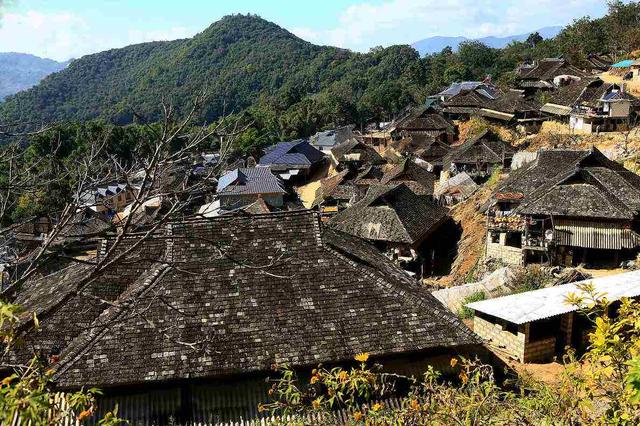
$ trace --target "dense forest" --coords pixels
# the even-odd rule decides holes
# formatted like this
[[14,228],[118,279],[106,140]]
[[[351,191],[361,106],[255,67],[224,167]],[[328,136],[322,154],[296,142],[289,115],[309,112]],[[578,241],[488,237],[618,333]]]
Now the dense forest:
[[408,46],[377,47],[365,54],[307,43],[275,25],[255,16],[238,15],[226,17],[192,39],[141,44],[88,56],[75,61],[66,69],[45,79],[40,85],[10,98],[0,105],[0,124],[21,121],[56,123],[49,131],[35,135],[23,158],[24,168],[44,157],[48,160],[37,165],[46,168],[53,184],[47,194],[33,194],[31,199],[21,199],[12,213],[14,219],[53,210],[56,198],[62,200],[72,183],[54,179],[59,171],[77,164],[94,139],[108,140],[109,154],[125,163],[142,142],[152,140],[151,125],[161,117],[160,102],[164,99],[181,111],[189,109],[195,96],[205,89],[209,93],[198,122],[213,123],[225,115],[227,122],[239,122],[243,130],[236,140],[236,148],[242,153],[259,154],[259,148],[279,140],[308,136],[321,129],[352,122],[360,126],[370,122],[389,120],[408,106],[418,104],[453,81],[490,77],[499,85],[508,86],[515,76],[514,70],[519,63],[545,57],[564,55],[577,64],[583,63],[590,52],[608,52],[621,59],[640,47],[640,3],[610,2],[608,15],[598,19],[582,18],[567,27],[554,39],[544,40],[536,33],[523,42],[516,42],[502,49],[494,49],[477,42],[463,43],[455,53],[451,48],[420,58],[415,50]]
[[225,17],[191,39],[140,44],[90,55],[74,61],[62,72],[49,76],[38,86],[9,98],[0,105],[0,121],[31,120],[46,122],[102,120],[123,126],[141,120],[152,122],[160,117],[159,101],[163,98],[185,111],[196,94],[205,89],[210,97],[201,117],[203,121],[212,122],[226,114],[241,115],[253,123],[242,143],[244,149],[278,140],[310,135],[321,128],[348,123],[363,125],[369,122],[389,120],[409,105],[418,104],[452,82],[489,76],[498,84],[508,85],[515,76],[514,70],[519,63],[539,58],[563,55],[578,64],[583,63],[589,53],[607,52],[621,58],[640,47],[640,3],[612,1],[607,16],[597,19],[586,17],[576,20],[553,39],[546,40],[534,33],[526,41],[513,43],[502,49],[494,49],[477,42],[464,42],[456,52],[449,48],[421,58],[411,46],[378,47],[365,54],[331,47],[320,47],[304,41],[278,26],[253,15],[237,15]]

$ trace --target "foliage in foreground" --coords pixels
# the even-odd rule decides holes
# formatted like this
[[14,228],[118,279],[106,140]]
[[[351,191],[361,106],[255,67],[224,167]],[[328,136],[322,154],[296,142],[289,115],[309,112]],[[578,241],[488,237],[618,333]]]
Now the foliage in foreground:
[[[589,336],[590,345],[588,351],[578,360],[571,349],[564,358],[564,370],[555,384],[549,384],[524,376],[499,384],[491,367],[480,362],[459,358],[450,359],[455,376],[446,378],[431,368],[419,380],[380,373],[377,366],[368,367],[368,354],[356,355],[357,366],[350,369],[318,367],[308,382],[300,380],[292,370],[283,367],[281,378],[274,381],[270,393],[272,401],[261,406],[261,410],[290,419],[290,424],[302,424],[311,416],[324,419],[327,425],[335,422],[332,412],[339,410],[346,412],[352,425],[505,425],[521,424],[542,425],[636,425],[640,423],[640,303],[623,299],[616,315],[609,315],[611,305],[602,294],[596,294],[592,286],[587,284],[581,288],[586,297],[571,295],[567,302],[581,307],[581,311],[593,321],[594,327]],[[400,405],[389,406],[385,401],[391,397],[400,379],[410,382],[410,390],[400,401]]]
[[[40,358],[35,357],[26,365],[14,365],[15,372],[0,381],[0,425],[11,425],[16,418],[20,418],[22,424],[36,426],[61,424],[63,420],[76,418],[79,422],[91,418],[96,410],[96,398],[101,392],[97,389],[82,390],[65,394],[53,392],[53,381],[55,370]],[[0,344],[4,349],[3,354],[5,359],[16,343],[16,327],[23,313],[18,306],[0,301]],[[118,426],[126,423],[123,419],[117,418],[117,407],[112,411],[107,413],[102,419],[98,419],[97,424],[101,426]],[[37,319],[34,315],[34,319],[37,325]]]

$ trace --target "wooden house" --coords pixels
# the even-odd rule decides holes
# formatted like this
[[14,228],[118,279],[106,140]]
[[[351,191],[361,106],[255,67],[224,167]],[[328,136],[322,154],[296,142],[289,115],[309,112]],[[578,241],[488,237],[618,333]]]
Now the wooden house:
[[511,264],[522,264],[533,262],[567,265],[586,264],[596,266],[616,266],[623,259],[634,258],[640,245],[640,236],[637,231],[640,208],[640,177],[619,164],[606,158],[600,151],[595,149],[588,151],[562,150],[541,150],[534,161],[512,172],[507,180],[500,185],[492,197],[492,203],[487,212],[488,235],[486,253],[488,258],[496,258]]
[[523,64],[517,70],[517,74],[518,80],[517,84],[518,88],[524,90],[527,95],[533,94],[542,91],[552,91],[558,88],[585,77],[589,77],[590,74],[582,69],[572,64],[564,58],[545,58],[530,64]]
[[287,184],[304,184],[310,176],[321,167],[326,157],[323,153],[314,147],[306,140],[298,140],[286,142],[280,142],[266,149],[264,156],[259,159],[259,167],[267,167]]
[[516,149],[506,142],[500,139],[500,137],[491,130],[484,130],[479,134],[469,139],[458,146],[454,146],[452,150],[444,159],[443,167],[444,173],[453,176],[459,173],[464,172],[476,180],[480,181],[489,177],[495,168],[509,168],[514,154],[516,153]]
[[440,260],[440,250],[446,250],[447,244],[435,244],[437,231],[450,220],[448,209],[435,204],[429,195],[417,195],[403,183],[392,185],[375,185],[370,187],[365,197],[348,208],[334,216],[328,224],[335,229],[371,241],[385,254],[419,277],[429,276],[437,267],[436,262]]
[[[137,236],[124,241],[118,252],[128,248],[126,259],[111,264],[104,272],[91,277],[93,265],[79,264],[4,291],[2,297],[20,305],[27,311],[17,326],[24,344],[2,360],[2,368],[30,359],[35,350],[54,372],[53,381],[60,392],[99,387],[105,394],[97,396],[98,417],[118,405],[118,415],[133,424],[182,424],[215,425],[267,420],[267,413],[258,411],[258,405],[269,401],[267,377],[277,377],[273,365],[287,365],[302,375],[319,365],[350,367],[356,354],[366,352],[388,372],[418,374],[432,364],[443,369],[455,354],[470,357],[485,353],[476,336],[424,288],[366,242],[335,230],[323,228],[316,213],[306,211],[257,215],[240,215],[171,223],[143,243],[135,246]],[[98,253],[102,257],[114,240],[105,241]],[[34,330],[31,313],[37,313],[40,325]]]
[[232,210],[251,204],[261,199],[269,205],[273,207],[282,207],[284,204],[283,197],[287,192],[284,188],[280,179],[273,174],[269,168],[263,167],[256,167],[252,168],[239,168],[229,172],[220,177],[217,184],[216,197],[218,201],[221,209]]

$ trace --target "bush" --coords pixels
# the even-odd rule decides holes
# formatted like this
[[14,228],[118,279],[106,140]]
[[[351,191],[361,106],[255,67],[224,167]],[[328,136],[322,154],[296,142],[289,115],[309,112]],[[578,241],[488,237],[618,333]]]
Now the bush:
[[511,287],[514,289],[513,294],[536,290],[544,288],[551,283],[551,275],[545,271],[540,265],[530,265],[517,271],[511,283]]
[[471,294],[464,299],[463,304],[458,314],[461,319],[470,319],[474,317],[474,311],[471,309],[466,307],[465,305],[471,303],[481,301],[486,299],[486,295],[483,291],[479,291]]

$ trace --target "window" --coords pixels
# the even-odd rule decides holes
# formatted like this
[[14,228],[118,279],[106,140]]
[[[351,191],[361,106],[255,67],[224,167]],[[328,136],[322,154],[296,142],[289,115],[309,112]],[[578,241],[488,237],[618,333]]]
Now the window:
[[495,244],[499,243],[499,233],[495,232],[491,232],[490,235],[490,242]]
[[520,248],[522,247],[522,234],[518,232],[514,233],[513,232],[511,233],[507,233],[505,246]]

